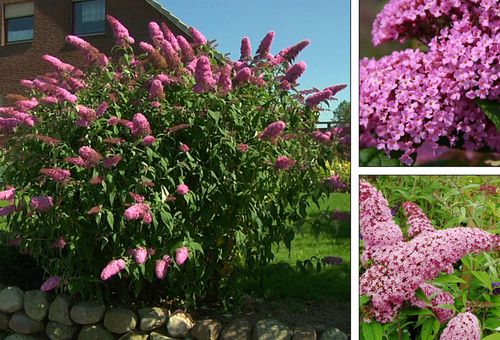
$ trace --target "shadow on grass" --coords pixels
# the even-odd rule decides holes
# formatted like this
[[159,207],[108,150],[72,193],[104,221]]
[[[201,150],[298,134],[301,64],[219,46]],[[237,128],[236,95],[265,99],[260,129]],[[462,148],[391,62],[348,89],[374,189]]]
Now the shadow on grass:
[[287,263],[279,263],[266,266],[262,271],[262,282],[260,277],[242,278],[239,284],[242,289],[249,294],[254,295],[261,296],[267,299],[274,300],[293,298],[310,301],[319,301],[348,302],[350,295],[350,265],[346,263],[340,265],[327,267],[319,272],[313,271],[301,272],[294,267]]

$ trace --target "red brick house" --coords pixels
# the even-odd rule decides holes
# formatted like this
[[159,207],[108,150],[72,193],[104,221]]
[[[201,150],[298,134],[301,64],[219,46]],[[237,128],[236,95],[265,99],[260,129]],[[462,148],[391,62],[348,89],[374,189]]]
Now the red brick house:
[[5,101],[5,95],[12,93],[18,93],[22,91],[18,81],[27,78],[32,78],[37,75],[46,73],[50,68],[40,57],[45,54],[50,54],[76,66],[82,66],[84,58],[72,47],[64,41],[65,35],[72,34],[80,36],[108,55],[115,41],[111,29],[105,19],[106,13],[114,16],[126,26],[136,41],[150,41],[147,23],[151,21],[166,22],[175,35],[183,35],[189,38],[188,27],[181,22],[155,0],[0,0],[0,106]]

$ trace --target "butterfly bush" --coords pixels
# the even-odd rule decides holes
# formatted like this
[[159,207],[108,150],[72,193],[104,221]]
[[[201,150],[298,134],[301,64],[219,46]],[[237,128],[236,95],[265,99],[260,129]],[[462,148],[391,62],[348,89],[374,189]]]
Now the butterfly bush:
[[[0,193],[0,200],[8,201],[8,205],[0,209],[0,215],[7,216],[10,233],[7,241],[36,258],[50,278],[42,290],[59,289],[84,296],[101,298],[117,291],[145,298],[182,298],[190,304],[205,298],[208,290],[226,295],[235,275],[254,275],[255,270],[273,259],[272,244],[291,243],[294,225],[304,218],[306,197],[332,191],[325,184],[324,171],[326,155],[336,146],[345,144],[345,128],[336,128],[327,132],[315,132],[323,100],[330,99],[346,85],[340,84],[324,90],[298,91],[297,86],[307,66],[297,56],[310,42],[304,41],[272,55],[273,32],[267,33],[254,56],[249,38],[242,39],[240,60],[232,60],[219,54],[201,32],[191,27],[191,37],[177,36],[163,23],[149,22],[150,41],[135,42],[128,29],[117,19],[108,15],[107,19],[116,39],[113,55],[107,55],[81,38],[69,35],[65,41],[81,54],[86,68],[80,69],[51,56],[43,56],[50,69],[47,74],[20,81],[28,92],[9,107],[0,107],[0,130],[8,139],[5,155],[7,168],[3,176],[7,184]],[[345,183],[337,179],[333,190],[346,190]]]
[[494,0],[470,1],[447,0],[438,2],[429,0],[391,0],[377,17],[373,25],[373,44],[378,45],[386,41],[419,38],[426,46],[426,51],[410,49],[395,52],[378,60],[365,58],[360,63],[360,142],[362,147],[375,147],[388,153],[400,154],[400,160],[407,165],[413,164],[418,147],[426,142],[435,150],[441,145],[463,148],[467,150],[500,150],[500,132],[477,104],[477,100],[500,102],[499,60],[500,54],[498,47],[500,20],[498,14],[500,4]]
[[408,215],[410,228],[415,236],[410,239],[405,239],[399,227],[394,223],[390,208],[380,192],[364,180],[360,185],[360,230],[365,246],[362,258],[366,271],[360,276],[360,294],[370,296],[371,301],[367,314],[382,323],[392,322],[404,303],[409,301],[416,306],[422,305],[416,297],[415,291],[420,288],[428,296],[438,293],[431,302],[440,322],[444,322],[452,316],[450,312],[436,306],[443,304],[453,304],[450,295],[428,284],[442,272],[453,273],[453,264],[468,254],[500,249],[500,240],[498,236],[476,228],[457,227],[444,230],[434,230],[423,212],[410,203],[405,203],[405,209]]

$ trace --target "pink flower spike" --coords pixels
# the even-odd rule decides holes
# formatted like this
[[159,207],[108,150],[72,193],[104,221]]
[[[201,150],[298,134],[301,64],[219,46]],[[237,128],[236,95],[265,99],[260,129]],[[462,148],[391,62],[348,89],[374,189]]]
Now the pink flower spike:
[[36,211],[45,212],[49,210],[53,207],[53,198],[49,196],[36,196],[32,198],[31,197],[30,204],[31,208]]
[[179,151],[180,151],[185,153],[190,151],[190,147],[186,144],[181,144],[181,146],[179,146]]
[[295,83],[298,79],[305,71],[307,66],[305,62],[298,62],[298,63],[290,67],[286,73],[284,79],[289,82],[291,83]]
[[449,321],[448,324],[441,334],[440,340],[455,340],[459,339],[476,340],[480,340],[481,336],[481,328],[477,317],[473,314],[469,312],[459,314]]
[[275,168],[279,170],[285,170],[285,171],[289,170],[295,165],[296,161],[285,156],[279,156],[276,161],[275,164]]
[[259,138],[262,140],[271,140],[277,138],[283,131],[286,127],[286,123],[282,121],[278,121],[272,123],[268,125],[260,135]]
[[15,212],[17,209],[15,205],[12,204],[1,208],[0,209],[0,217],[2,216],[6,216],[11,214]]
[[189,43],[183,36],[179,35],[178,37],[177,35],[177,41],[181,50],[182,60],[184,63],[188,63],[194,59],[195,58],[195,54],[193,49]]
[[172,260],[169,255],[164,255],[163,258],[156,261],[155,270],[156,277],[161,280],[162,280],[166,277],[168,269],[172,261]]
[[15,198],[15,188],[12,187],[8,189],[3,191],[0,191],[0,200],[11,200]]
[[60,236],[60,237],[51,243],[50,248],[55,249],[64,249],[67,244],[63,236]]
[[303,40],[297,44],[290,47],[286,48],[279,53],[280,56],[289,61],[290,61],[294,60],[301,51],[310,44],[310,40]]
[[249,148],[248,144],[247,144],[242,143],[237,145],[237,150],[243,153],[246,153],[247,152]]
[[41,291],[46,292],[50,291],[60,286],[62,280],[61,279],[59,276],[53,276],[46,280],[42,285],[40,289]]
[[266,58],[270,51],[271,46],[275,36],[275,32],[271,31],[272,32],[268,32],[261,42],[257,50],[257,55],[261,58]]
[[62,182],[71,177],[71,173],[69,170],[58,168],[44,168],[40,170],[40,174],[41,174],[48,177],[57,182]]
[[99,117],[103,116],[105,112],[106,112],[109,107],[109,104],[107,102],[103,102],[97,109],[96,112],[96,116]]
[[332,97],[332,92],[329,90],[324,90],[313,94],[307,98],[305,102],[306,106],[311,108],[315,107],[320,104],[320,103],[329,99]]
[[134,44],[135,40],[129,35],[129,32],[125,26],[119,21],[110,15],[106,15],[107,20],[111,27],[113,31],[113,33],[116,39],[116,45],[121,46],[126,46],[130,44]]
[[156,140],[155,136],[149,135],[143,138],[142,144],[145,146],[149,146],[153,145]]
[[178,194],[183,196],[189,193],[189,188],[188,186],[184,184],[180,184],[179,186],[178,184],[176,191]]
[[131,251],[132,256],[133,256],[136,263],[140,265],[140,264],[144,264],[146,262],[148,255],[147,249],[144,247],[137,247]]
[[122,156],[118,155],[114,155],[104,159],[103,164],[104,168],[109,168],[107,169],[114,167],[122,160]]
[[185,263],[189,256],[189,249],[186,247],[183,247],[176,249],[176,260],[177,265],[181,266],[182,265]]
[[245,61],[243,60],[248,60],[252,58],[251,43],[249,38],[247,37],[243,37],[241,43],[240,53],[241,52],[240,60]]
[[126,267],[126,263],[123,259],[119,259],[117,260],[113,260],[108,263],[103,269],[100,276],[103,281],[106,281],[116,275]]
[[193,27],[189,27],[189,31],[191,34],[192,35],[194,44],[199,45],[204,45],[207,43],[207,39],[206,38],[203,34]]
[[138,137],[149,135],[150,135],[152,131],[151,130],[150,125],[146,117],[141,113],[138,113],[133,116],[132,124],[133,123],[131,132],[133,136]]

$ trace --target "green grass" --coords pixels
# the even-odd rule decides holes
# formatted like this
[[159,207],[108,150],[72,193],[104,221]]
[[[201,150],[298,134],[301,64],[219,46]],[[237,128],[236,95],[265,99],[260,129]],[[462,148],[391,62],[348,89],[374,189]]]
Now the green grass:
[[[241,283],[244,290],[255,295],[274,300],[293,298],[293,299],[323,301],[348,302],[350,294],[350,221],[340,222],[332,222],[329,213],[334,210],[350,211],[350,194],[334,194],[320,202],[320,208],[312,204],[308,211],[309,222],[296,230],[296,237],[293,241],[290,254],[284,245],[275,248],[275,259],[264,270],[263,281],[261,286],[256,278]],[[296,265],[297,261],[303,261],[314,257],[321,258],[328,256],[335,256],[342,257],[344,264],[324,267],[319,273],[314,270],[304,272],[299,270]]]

